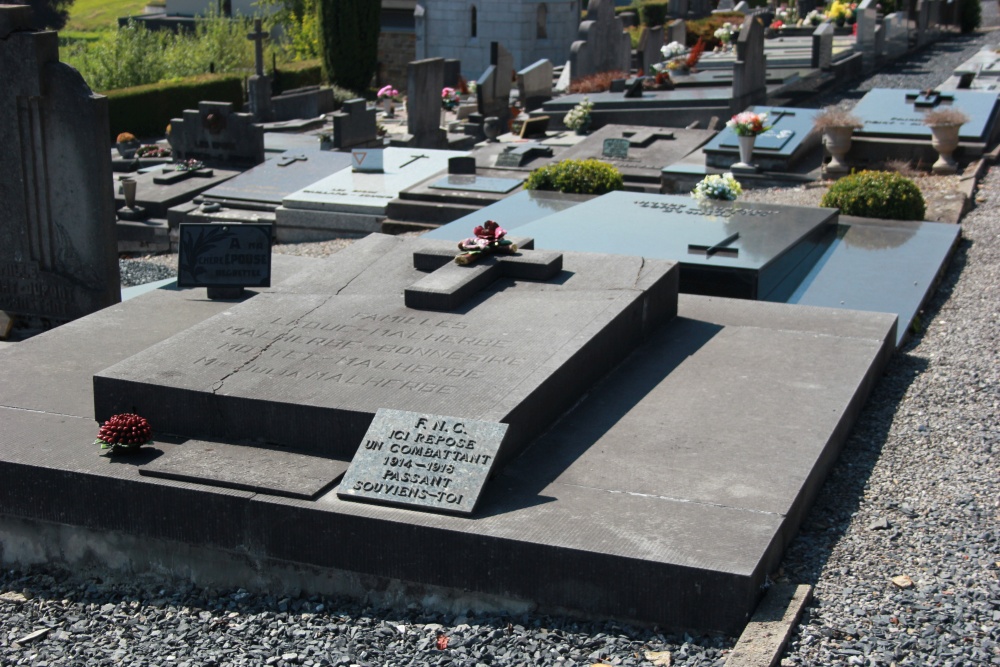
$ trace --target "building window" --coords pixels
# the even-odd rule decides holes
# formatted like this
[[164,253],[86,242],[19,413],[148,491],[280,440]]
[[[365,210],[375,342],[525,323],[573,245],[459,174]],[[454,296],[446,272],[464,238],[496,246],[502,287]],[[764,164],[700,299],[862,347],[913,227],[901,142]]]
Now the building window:
[[544,2],[537,5],[536,26],[536,39],[547,39],[547,18],[548,12],[546,4]]
[[472,38],[477,38],[477,8],[473,5],[471,8],[470,16],[471,22],[470,30],[470,34]]

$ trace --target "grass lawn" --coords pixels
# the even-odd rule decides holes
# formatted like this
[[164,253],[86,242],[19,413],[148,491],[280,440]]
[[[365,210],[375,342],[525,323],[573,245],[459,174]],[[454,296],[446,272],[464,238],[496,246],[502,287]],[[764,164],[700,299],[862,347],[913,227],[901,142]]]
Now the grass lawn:
[[117,18],[126,16],[142,14],[147,0],[75,0],[70,9],[70,16],[66,27],[66,31],[97,32],[117,29]]

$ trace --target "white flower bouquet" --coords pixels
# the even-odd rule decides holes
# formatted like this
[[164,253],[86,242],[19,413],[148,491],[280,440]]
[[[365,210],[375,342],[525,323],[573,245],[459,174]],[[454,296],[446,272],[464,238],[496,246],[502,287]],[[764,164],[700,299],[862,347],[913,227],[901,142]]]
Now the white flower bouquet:
[[711,175],[707,176],[695,186],[691,193],[694,198],[700,200],[716,200],[735,201],[743,191],[742,187],[732,174],[727,172],[721,175]]

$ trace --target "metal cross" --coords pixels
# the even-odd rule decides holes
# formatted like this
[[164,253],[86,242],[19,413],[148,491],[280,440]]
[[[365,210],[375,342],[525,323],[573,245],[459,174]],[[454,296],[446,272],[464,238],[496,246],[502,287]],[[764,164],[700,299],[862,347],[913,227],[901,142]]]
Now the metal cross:
[[736,232],[716,244],[710,245],[688,244],[688,252],[691,254],[704,254],[708,259],[717,254],[729,257],[739,257],[739,248],[729,246],[740,238],[740,233]]
[[413,155],[410,160],[399,166],[402,168],[420,159],[428,158],[431,156],[425,155]]

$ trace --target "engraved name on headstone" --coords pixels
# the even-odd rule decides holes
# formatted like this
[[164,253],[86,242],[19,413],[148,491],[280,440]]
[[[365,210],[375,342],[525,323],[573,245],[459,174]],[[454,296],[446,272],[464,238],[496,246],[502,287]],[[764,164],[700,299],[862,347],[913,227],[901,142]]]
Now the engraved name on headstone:
[[445,513],[472,514],[495,462],[496,456],[508,428],[506,424],[388,409],[379,409],[337,491],[340,499],[370,502]]
[[271,269],[271,224],[255,224],[181,223],[177,283],[179,287],[270,287]]

